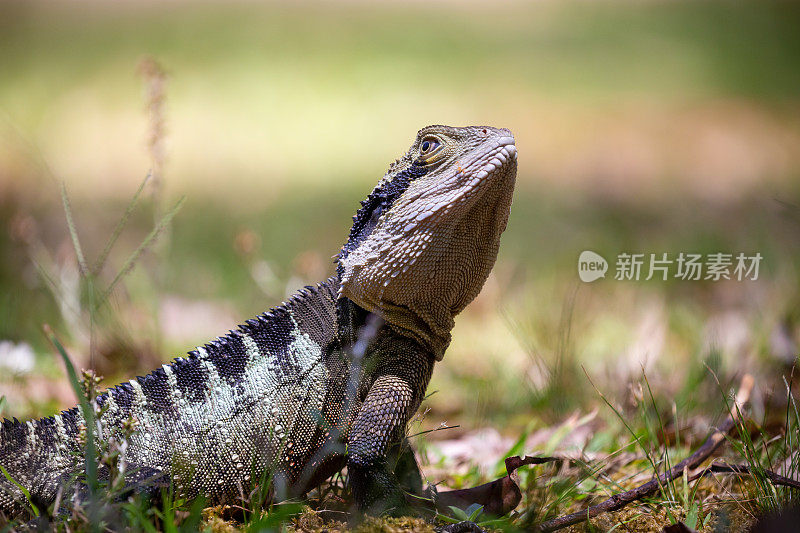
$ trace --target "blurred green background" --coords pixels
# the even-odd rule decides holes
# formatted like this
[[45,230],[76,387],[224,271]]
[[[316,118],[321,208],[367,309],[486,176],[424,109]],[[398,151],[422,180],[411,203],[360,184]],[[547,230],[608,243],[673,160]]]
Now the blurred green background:
[[[683,403],[720,402],[719,390],[688,380],[708,364],[725,378],[747,370],[763,376],[762,388],[783,387],[775,372],[797,355],[800,293],[800,5],[775,2],[309,2],[300,3],[6,2],[0,5],[0,340],[9,341],[0,352],[0,394],[8,396],[10,415],[44,414],[74,402],[39,327],[50,322],[82,366],[94,365],[109,384],[175,356],[276,304],[301,285],[328,277],[357,205],[425,124],[484,124],[510,128],[517,137],[519,172],[514,204],[496,268],[482,294],[457,321],[453,345],[435,373],[426,424],[459,423],[468,428],[491,426],[503,433],[526,426],[533,419],[554,420],[598,400],[581,368],[621,396],[644,367],[659,390]],[[80,281],[60,193],[65,183],[85,256],[94,262],[154,161],[147,140],[154,120],[141,63],[149,55],[166,70],[163,103],[163,189],[154,196],[151,182],[96,282],[105,288],[153,227],[154,211],[187,198],[160,242],[142,255],[96,317],[88,313],[90,287]],[[764,257],[758,281],[614,281],[613,275],[588,285],[578,281],[577,257],[584,250],[594,250],[613,262],[618,253],[759,252]],[[33,349],[35,366],[24,363],[28,345]]]

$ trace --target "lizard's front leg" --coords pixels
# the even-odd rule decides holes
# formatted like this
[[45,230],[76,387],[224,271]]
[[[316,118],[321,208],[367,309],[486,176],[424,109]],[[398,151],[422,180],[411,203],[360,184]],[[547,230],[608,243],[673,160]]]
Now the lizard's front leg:
[[409,510],[404,494],[396,477],[389,469],[386,455],[391,445],[397,443],[403,436],[407,422],[419,406],[430,378],[434,359],[424,352],[414,350],[413,355],[382,360],[375,370],[374,379],[355,418],[348,437],[347,462],[351,491],[361,511],[375,514],[388,513],[397,515],[408,514]]

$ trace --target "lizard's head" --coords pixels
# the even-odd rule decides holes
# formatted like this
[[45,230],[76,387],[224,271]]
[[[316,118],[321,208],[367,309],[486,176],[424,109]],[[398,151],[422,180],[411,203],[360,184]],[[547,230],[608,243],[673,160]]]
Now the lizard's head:
[[348,298],[361,307],[382,317],[394,329],[428,346],[440,359],[449,343],[454,317],[478,294],[496,259],[500,236],[506,226],[516,175],[517,155],[513,136],[509,130],[486,127],[462,127],[431,126],[421,129],[408,152],[392,165],[357,213],[348,240],[338,256],[338,271],[341,281],[340,296]]

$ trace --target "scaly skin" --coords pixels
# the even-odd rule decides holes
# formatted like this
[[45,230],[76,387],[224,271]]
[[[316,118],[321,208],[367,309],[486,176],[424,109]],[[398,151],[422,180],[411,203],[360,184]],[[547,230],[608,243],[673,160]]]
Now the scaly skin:
[[[302,494],[347,464],[352,492],[361,510],[374,513],[407,511],[403,491],[386,460],[423,398],[435,362],[444,356],[456,315],[478,294],[494,263],[509,212],[516,173],[516,151],[510,131],[491,128],[431,126],[420,131],[408,152],[392,166],[357,212],[348,240],[338,255],[336,275],[314,287],[306,287],[286,303],[160,369],[110,389],[96,400],[102,411],[98,444],[114,436],[130,416],[139,424],[122,459],[126,469],[126,483],[143,491],[172,481],[180,495],[205,495],[213,502],[231,501],[248,492],[255,482],[271,476],[277,498]],[[84,452],[77,439],[84,417],[74,408],[49,418],[26,422],[5,421],[0,429],[0,463],[30,494],[41,509],[53,504],[60,487],[67,500],[79,491]],[[0,510],[9,517],[24,512],[24,497],[16,485],[0,480]]]

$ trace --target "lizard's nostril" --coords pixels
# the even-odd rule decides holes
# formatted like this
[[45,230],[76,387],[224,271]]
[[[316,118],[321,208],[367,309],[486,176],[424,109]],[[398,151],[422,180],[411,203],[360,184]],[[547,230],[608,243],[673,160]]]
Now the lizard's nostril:
[[485,128],[484,130],[483,128],[482,132],[485,136],[487,134],[487,130]]

